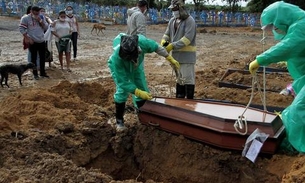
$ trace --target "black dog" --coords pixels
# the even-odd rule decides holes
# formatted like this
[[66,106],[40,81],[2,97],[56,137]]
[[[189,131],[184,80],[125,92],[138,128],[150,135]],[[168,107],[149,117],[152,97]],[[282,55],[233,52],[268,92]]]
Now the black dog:
[[22,74],[27,70],[35,67],[36,66],[32,63],[27,63],[29,64],[22,64],[18,65],[10,64],[0,66],[1,81],[1,85],[3,88],[3,81],[5,78],[5,84],[8,88],[10,86],[7,83],[8,79],[8,75],[9,73],[16,74],[18,77],[20,85],[22,85],[21,78]]

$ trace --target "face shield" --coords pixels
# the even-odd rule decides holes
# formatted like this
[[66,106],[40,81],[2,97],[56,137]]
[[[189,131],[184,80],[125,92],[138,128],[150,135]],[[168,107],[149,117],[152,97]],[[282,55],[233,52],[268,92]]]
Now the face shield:
[[273,24],[267,24],[269,25],[265,25],[260,28],[264,31],[272,30],[273,28]]
[[268,31],[272,31],[273,35],[275,40],[281,40],[285,37],[286,33],[286,32],[278,28],[272,24],[267,24],[269,25],[262,26],[261,28],[264,32]]

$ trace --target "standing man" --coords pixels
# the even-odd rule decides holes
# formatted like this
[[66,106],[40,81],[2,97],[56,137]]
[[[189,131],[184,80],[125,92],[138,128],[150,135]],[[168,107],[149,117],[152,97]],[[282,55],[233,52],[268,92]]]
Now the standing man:
[[143,67],[141,67],[142,63],[143,63],[145,54],[155,52],[159,55],[165,57],[167,61],[169,61],[177,70],[180,67],[178,62],[170,55],[168,53],[165,48],[160,46],[158,43],[153,40],[147,38],[141,34],[137,35],[128,35],[121,32],[113,41],[113,52],[108,61],[108,66],[110,69],[112,77],[116,85],[116,91],[114,95],[115,106],[116,114],[116,126],[118,130],[124,129],[124,120],[123,118],[125,110],[125,104],[127,100],[129,95],[132,94],[136,96],[133,100],[134,103],[136,103],[137,107],[141,107],[145,102],[147,100],[151,100],[152,96],[147,89],[147,83]]
[[66,10],[66,19],[69,23],[70,22],[72,29],[72,39],[71,37],[73,48],[73,60],[76,61],[77,57],[77,40],[80,36],[80,31],[78,22],[76,18],[73,14],[73,10],[72,6],[67,6],[65,10]]
[[166,47],[166,49],[168,52],[172,51],[172,55],[180,64],[180,72],[184,82],[183,84],[176,83],[176,98],[185,98],[192,99],[194,98],[195,82],[195,74],[196,52],[196,25],[195,21],[192,16],[190,16],[184,7],[182,0],[172,0],[169,9],[172,9],[173,16],[170,20],[161,41],[161,45]]
[[148,4],[146,0],[139,0],[137,6],[138,7],[134,7],[127,10],[128,19],[127,20],[127,34],[133,35],[140,34],[146,36],[146,28],[147,24],[146,21],[146,17],[148,6]]
[[29,49],[31,54],[31,61],[35,66],[33,70],[33,74],[35,79],[37,80],[39,79],[36,62],[37,58],[37,52],[39,53],[40,61],[40,76],[49,78],[45,71],[45,52],[46,46],[45,48],[44,32],[47,30],[48,26],[39,16],[40,8],[34,5],[31,9],[31,13],[22,17],[20,22],[19,29],[24,38],[25,43],[29,45]]

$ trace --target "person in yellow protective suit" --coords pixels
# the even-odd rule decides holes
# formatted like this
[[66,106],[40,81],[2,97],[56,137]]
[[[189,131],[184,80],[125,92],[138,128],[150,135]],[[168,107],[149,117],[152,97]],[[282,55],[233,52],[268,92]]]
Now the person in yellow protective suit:
[[250,63],[249,68],[250,73],[254,75],[260,65],[265,66],[285,60],[287,61],[287,68],[293,80],[292,86],[296,96],[290,106],[287,107],[282,113],[282,120],[286,130],[288,140],[294,148],[300,152],[305,152],[305,30],[305,11],[294,5],[282,1],[278,1],[270,5],[264,9],[261,15],[261,24],[263,30],[271,28],[275,39],[281,41],[256,57],[256,59]]
[[123,119],[125,108],[125,104],[130,94],[133,94],[137,97],[134,97],[134,102],[137,106],[139,108],[144,105],[145,101],[152,99],[152,95],[149,93],[148,89],[145,75],[143,67],[140,67],[144,59],[144,54],[155,52],[159,55],[165,57],[170,63],[175,68],[179,69],[180,65],[171,55],[169,55],[165,48],[161,46],[155,41],[147,38],[141,34],[137,35],[129,35],[121,33],[117,36],[116,36],[113,42],[113,52],[108,61],[108,67],[110,68],[112,77],[116,85],[116,91],[114,95],[114,98],[116,110],[116,122],[117,128],[121,129],[124,128],[124,119]]

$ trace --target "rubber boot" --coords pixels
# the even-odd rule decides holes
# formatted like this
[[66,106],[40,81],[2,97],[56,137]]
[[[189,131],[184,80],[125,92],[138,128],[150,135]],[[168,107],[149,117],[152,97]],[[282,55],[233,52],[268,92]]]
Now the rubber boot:
[[177,83],[176,86],[176,98],[185,98],[185,85],[181,85]]
[[116,113],[116,125],[117,129],[121,129],[125,128],[124,123],[124,118],[125,106],[125,102],[121,103],[115,103]]
[[146,100],[140,100],[142,101],[138,101],[136,102],[138,110],[140,108],[145,104]]
[[194,93],[195,85],[186,85],[186,95],[187,99],[193,99],[194,97]]

